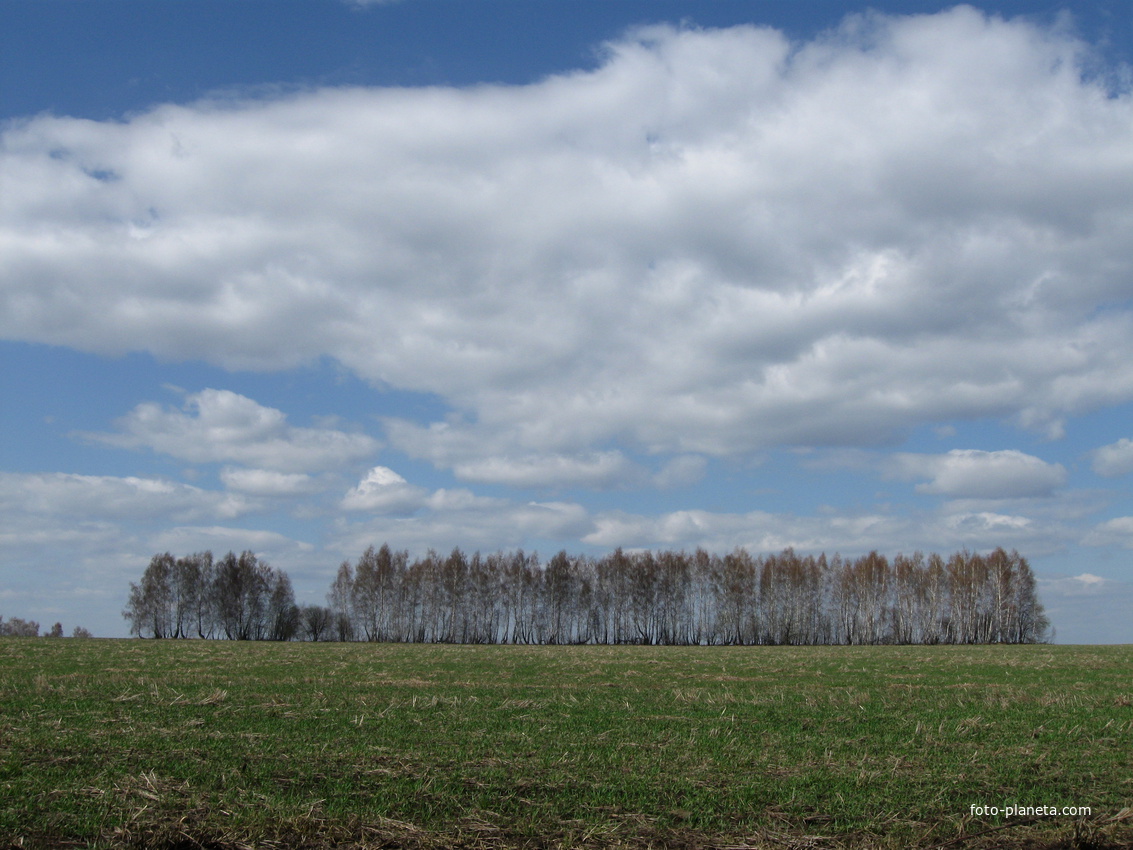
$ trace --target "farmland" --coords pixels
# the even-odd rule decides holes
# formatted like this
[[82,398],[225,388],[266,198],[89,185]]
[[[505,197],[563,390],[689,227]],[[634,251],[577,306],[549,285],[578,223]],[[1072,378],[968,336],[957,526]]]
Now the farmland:
[[[1036,646],[846,647],[547,647],[191,641],[5,639],[0,642],[0,847],[608,847],[1108,847],[1133,842],[1133,648]],[[1013,816],[972,807],[1090,807],[1089,815]]]

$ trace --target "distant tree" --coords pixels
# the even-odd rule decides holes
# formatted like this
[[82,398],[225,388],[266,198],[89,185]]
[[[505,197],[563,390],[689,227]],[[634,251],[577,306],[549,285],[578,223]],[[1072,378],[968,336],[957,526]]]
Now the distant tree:
[[268,609],[267,615],[269,633],[268,639],[276,641],[288,641],[298,636],[301,626],[301,613],[295,602],[292,584],[286,573],[276,571],[268,578],[269,586]]
[[977,555],[966,550],[952,554],[945,566],[950,603],[949,624],[949,637],[951,643],[966,644],[978,643],[981,639],[980,621],[981,598],[988,573],[986,561]]
[[1044,643],[1053,639],[1050,621],[1037,595],[1035,578],[1027,560],[1013,550],[1007,557],[1012,564],[1013,578],[1006,604],[1010,610],[1004,632],[1004,641],[1012,643]]
[[85,628],[80,626],[76,626],[71,636],[72,638],[83,639],[89,639],[93,638],[93,634]]
[[[349,611],[352,621],[352,632],[355,638],[371,641],[380,641],[396,639],[394,601],[398,593],[408,559],[408,552],[393,553],[388,545],[384,544],[379,550],[369,547],[358,560],[353,573],[353,580],[349,581],[349,567],[342,579],[342,586],[334,591],[336,606],[343,611]],[[350,597],[348,602],[343,596],[348,586]]]
[[333,615],[333,625],[339,641],[347,641],[352,639],[354,631],[353,626],[353,605],[354,571],[348,559],[341,563],[334,582],[326,597]]
[[306,605],[301,610],[302,634],[307,640],[314,641],[326,640],[331,636],[334,616],[332,611],[328,606]]
[[552,644],[568,644],[573,642],[574,599],[577,595],[573,565],[570,557],[564,549],[554,556],[547,564],[544,571],[544,642]]
[[64,635],[63,627],[60,622],[56,622],[51,628],[45,637],[54,638],[62,638]]
[[686,552],[660,552],[656,559],[659,573],[658,596],[661,605],[658,614],[658,641],[663,644],[687,644],[691,642],[693,610],[692,605],[693,600],[691,562]]
[[216,566],[211,551],[206,550],[192,556],[197,574],[197,590],[195,620],[196,631],[198,638],[209,638],[214,636],[217,625]]
[[0,616],[0,637],[39,637],[40,626],[38,622],[26,620],[16,617],[9,619],[6,623]]
[[947,574],[944,557],[934,552],[929,556],[923,572],[916,579],[918,599],[920,643],[933,645],[946,641],[950,632],[950,624],[948,618],[949,607]]
[[911,558],[899,553],[892,562],[894,594],[895,598],[892,613],[893,640],[899,644],[910,644],[918,642],[918,612],[920,600],[919,581],[924,569],[924,558],[922,553],[916,552]]
[[778,555],[770,555],[762,560],[759,583],[760,620],[761,628],[757,641],[762,644],[810,644],[822,642],[822,568],[813,557],[801,557],[789,548]]
[[154,555],[146,569],[139,584],[131,583],[129,595],[126,606],[122,613],[124,618],[130,621],[130,633],[142,637],[165,638],[174,636],[175,620],[174,614],[175,592],[173,583],[174,557],[168,553]]
[[249,640],[262,639],[267,631],[266,616],[268,587],[266,571],[270,569],[267,564],[262,564],[251,551],[246,550],[237,557],[234,552],[229,552],[218,562],[214,588],[219,627],[228,640]]
[[450,555],[439,565],[442,594],[441,608],[439,614],[437,630],[438,640],[447,643],[463,642],[462,635],[462,622],[465,611],[464,600],[469,569],[468,559],[458,547],[454,547]]
[[214,591],[215,575],[212,552],[203,551],[175,560],[172,577],[175,600],[174,618],[176,625],[176,637],[189,637],[194,634],[201,639],[212,635],[215,617],[215,595]]
[[720,624],[722,642],[732,645],[750,644],[755,642],[753,627],[758,621],[756,567],[752,558],[745,550],[738,548],[722,559],[721,570],[718,586],[720,594],[718,620]]
[[718,642],[717,622],[719,618],[716,603],[721,594],[719,583],[721,573],[720,559],[699,547],[691,558],[692,582],[690,591],[694,599],[693,604],[691,642],[696,645],[703,644],[712,645]]

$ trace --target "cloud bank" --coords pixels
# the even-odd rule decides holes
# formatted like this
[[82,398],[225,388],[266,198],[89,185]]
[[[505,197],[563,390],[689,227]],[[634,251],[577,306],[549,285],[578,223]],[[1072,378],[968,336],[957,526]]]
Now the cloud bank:
[[[456,89],[319,89],[268,99],[213,99],[101,122],[42,115],[6,125],[0,144],[0,335],[106,353],[143,349],[163,358],[206,360],[229,368],[282,369],[329,355],[376,385],[438,394],[459,414],[440,429],[409,422],[390,428],[400,448],[454,468],[465,480],[521,484],[534,476],[598,486],[630,469],[621,447],[652,454],[734,455],[777,445],[867,445],[889,441],[916,425],[992,415],[1057,434],[1064,416],[1133,398],[1133,326],[1128,306],[1133,267],[1133,99],[1084,74],[1088,49],[1068,33],[959,8],[936,16],[852,18],[827,37],[796,45],[771,29],[642,29],[608,45],[600,67],[523,86]],[[372,450],[353,434],[321,444],[224,394],[200,395],[183,411],[140,408],[128,417],[121,440],[145,447],[177,431],[187,460],[205,457],[298,475]],[[251,456],[241,433],[269,433],[271,457]],[[939,492],[963,489],[944,470],[931,479]]]

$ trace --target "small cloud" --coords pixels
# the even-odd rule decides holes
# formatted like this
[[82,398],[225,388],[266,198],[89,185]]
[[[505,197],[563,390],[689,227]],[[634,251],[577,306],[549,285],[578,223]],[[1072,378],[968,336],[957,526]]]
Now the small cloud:
[[957,531],[978,533],[995,532],[1008,532],[1013,533],[1025,530],[1032,526],[1032,519],[1023,516],[1002,514],[988,511],[962,513],[949,516],[946,520],[946,525]]
[[704,457],[697,455],[683,455],[670,460],[660,471],[653,476],[653,483],[664,490],[693,484],[702,479],[708,462]]
[[483,509],[502,508],[508,505],[507,500],[477,496],[469,490],[462,488],[454,489],[440,488],[428,497],[426,503],[430,510],[438,513],[453,511],[465,511]]
[[376,540],[396,541],[397,546],[421,553],[432,547],[440,552],[455,545],[467,549],[527,548],[535,541],[555,541],[578,540],[594,529],[588,510],[579,504],[566,502],[530,502],[521,504],[504,499],[479,497],[463,489],[439,489],[426,498],[421,508],[407,515],[374,514],[355,524],[344,519],[337,524],[336,549],[346,552],[360,551]]
[[926,478],[931,479],[916,486],[918,492],[964,499],[1005,499],[1043,497],[1049,496],[1066,481],[1066,469],[1059,464],[1049,464],[1036,457],[1014,450],[995,451],[963,450],[956,449],[941,455],[914,454],[902,453],[894,456],[894,476],[905,479]]
[[95,476],[65,473],[22,474],[17,473],[0,473],[0,511],[40,516],[132,521],[157,518],[172,518],[178,521],[191,521],[206,518],[230,519],[252,511],[257,506],[242,495],[211,491],[164,479],[133,477]]
[[341,467],[373,454],[379,449],[377,441],[366,435],[325,428],[304,428],[290,425],[282,411],[261,405],[248,397],[226,390],[207,389],[188,396],[181,410],[164,407],[155,403],[142,403],[118,422],[119,433],[78,433],[80,437],[108,445],[134,449],[147,449],[194,463],[233,461],[263,470],[294,473]]
[[388,467],[374,466],[362,480],[343,497],[340,504],[345,511],[366,511],[382,514],[410,514],[425,505],[428,497],[427,493],[423,488],[410,484],[400,475]]
[[265,530],[222,526],[182,526],[168,529],[154,536],[151,541],[154,548],[175,552],[188,552],[208,549],[216,553],[252,549],[257,555],[277,559],[299,553],[308,553],[314,551],[312,544],[290,538],[278,533]]
[[309,475],[301,473],[283,473],[271,470],[225,467],[220,474],[221,480],[229,490],[263,497],[292,496],[309,494],[322,489],[318,481]]
[[1093,546],[1103,546],[1116,544],[1133,550],[1133,516],[1125,516],[1111,519],[1096,525],[1083,539],[1083,544]]
[[560,502],[533,502],[526,505],[514,507],[510,512],[513,523],[526,533],[533,536],[548,537],[580,536],[592,530],[592,521],[586,508],[576,503]]
[[1105,583],[1106,579],[1105,578],[1088,573],[1084,573],[1073,578],[1075,578],[1086,586],[1096,586]]
[[1116,477],[1133,472],[1133,440],[1122,438],[1116,442],[1100,448],[1092,453],[1092,469],[1098,474],[1105,477]]
[[642,478],[642,472],[620,452],[616,451],[589,452],[578,456],[559,454],[528,455],[518,458],[499,456],[462,461],[453,466],[454,473],[459,479],[519,487],[540,488],[571,486],[583,486],[599,488],[614,488],[634,483]]

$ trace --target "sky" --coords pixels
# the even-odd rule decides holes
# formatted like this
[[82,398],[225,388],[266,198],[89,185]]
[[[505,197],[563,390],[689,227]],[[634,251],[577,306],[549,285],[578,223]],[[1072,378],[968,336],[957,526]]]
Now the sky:
[[412,553],[514,549],[599,555],[616,548],[881,553],[1016,549],[1030,561],[1059,643],[1133,643],[1133,3],[1122,2],[810,2],[646,0],[0,0],[0,614],[124,637],[123,603],[154,553],[252,551],[292,577],[300,603],[322,603],[339,563],[383,542]]

